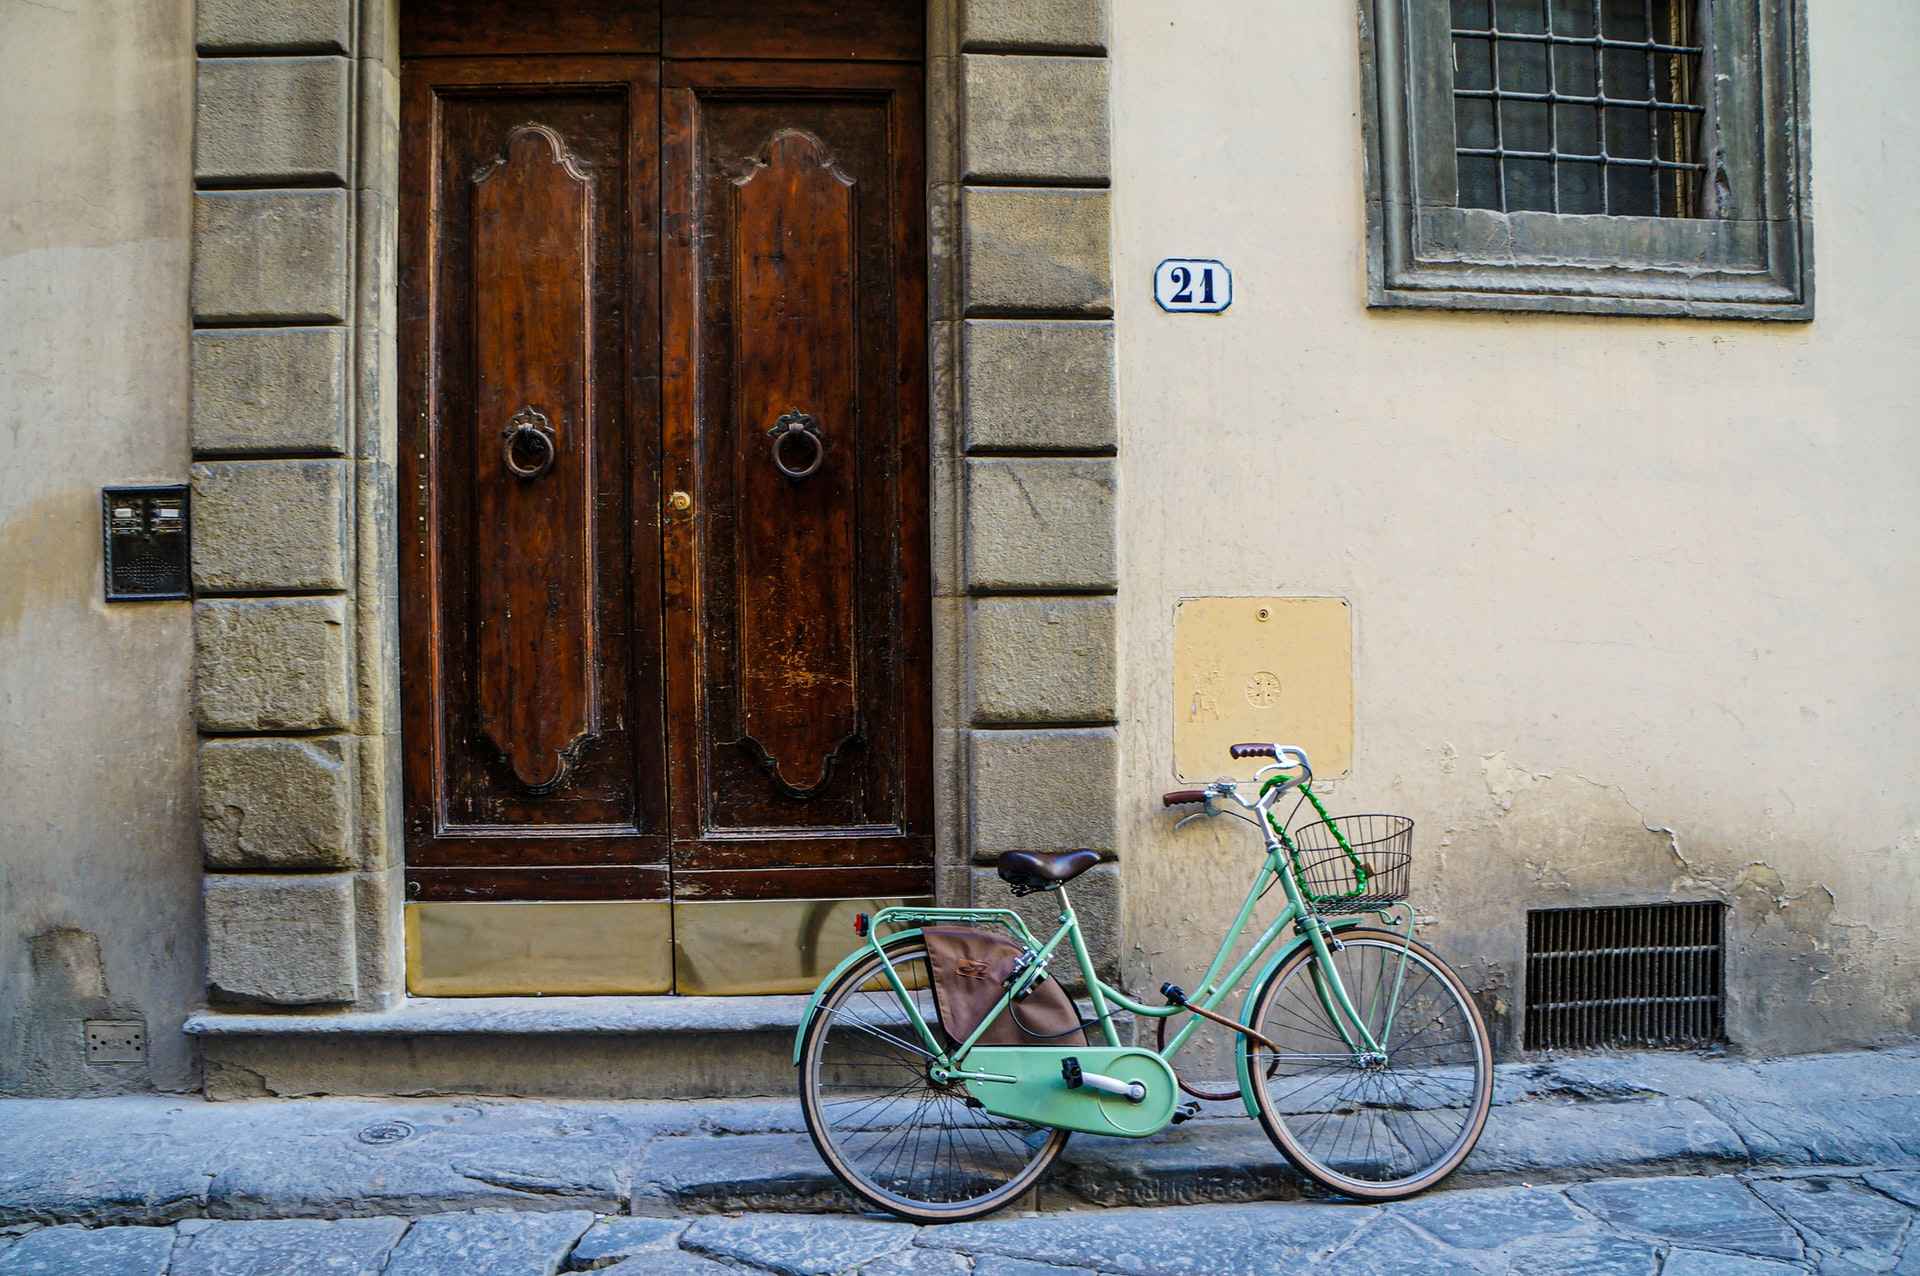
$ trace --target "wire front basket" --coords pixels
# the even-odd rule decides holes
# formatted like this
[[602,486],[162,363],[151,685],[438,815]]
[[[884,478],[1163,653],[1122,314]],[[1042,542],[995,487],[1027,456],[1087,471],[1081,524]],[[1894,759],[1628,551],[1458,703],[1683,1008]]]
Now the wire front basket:
[[1306,825],[1290,833],[1295,871],[1306,900],[1316,913],[1371,913],[1408,896],[1413,820],[1399,815],[1361,814],[1340,816]]

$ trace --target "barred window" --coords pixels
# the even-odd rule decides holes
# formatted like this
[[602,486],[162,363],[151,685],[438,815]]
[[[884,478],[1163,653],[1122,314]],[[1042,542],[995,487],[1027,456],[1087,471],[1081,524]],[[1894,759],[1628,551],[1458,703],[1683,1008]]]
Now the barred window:
[[1369,255],[1369,305],[1807,320],[1813,316],[1804,0],[1359,0],[1365,79]]
[[1695,0],[1452,0],[1453,90],[1461,206],[1515,211],[1652,216],[1693,216],[1701,172],[1698,141],[1705,112],[1697,92],[1702,49],[1694,32]]

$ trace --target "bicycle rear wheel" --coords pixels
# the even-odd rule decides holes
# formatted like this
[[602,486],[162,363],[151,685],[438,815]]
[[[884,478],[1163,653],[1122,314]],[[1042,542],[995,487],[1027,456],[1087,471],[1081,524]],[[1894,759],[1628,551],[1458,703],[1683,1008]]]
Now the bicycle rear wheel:
[[[1064,1147],[1069,1132],[1007,1120],[987,1113],[959,1082],[935,1083],[928,1073],[934,1057],[924,1049],[875,956],[855,966],[823,995],[801,1052],[800,1092],[808,1131],[824,1161],[851,1191],[874,1206],[919,1223],[977,1219],[1009,1204],[1033,1186]],[[937,1038],[941,1036],[931,985],[931,968],[926,947],[916,939],[887,946],[887,957]]]
[[1493,1059],[1485,1022],[1461,979],[1432,951],[1389,932],[1354,929],[1339,932],[1340,950],[1329,955],[1343,987],[1382,1050],[1370,1056],[1343,1034],[1353,1031],[1337,1011],[1330,1018],[1324,981],[1311,946],[1300,947],[1269,979],[1257,999],[1252,1025],[1281,1049],[1276,1052],[1246,1037],[1244,1046],[1260,1118],[1270,1138],[1301,1172],[1332,1191],[1369,1201],[1412,1196],[1442,1180],[1466,1159],[1480,1136],[1491,1103]]

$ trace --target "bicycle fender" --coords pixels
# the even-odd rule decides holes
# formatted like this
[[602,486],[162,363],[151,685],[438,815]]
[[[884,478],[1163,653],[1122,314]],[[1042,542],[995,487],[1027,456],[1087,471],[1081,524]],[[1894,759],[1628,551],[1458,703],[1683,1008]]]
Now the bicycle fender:
[[[825,993],[848,971],[858,962],[872,953],[871,943],[861,943],[822,979],[810,996],[799,1021],[795,1037],[792,1060],[794,1066],[799,1066],[804,1041],[819,1004]],[[923,932],[917,928],[898,932],[879,941],[883,949],[905,940],[919,937]]]
[[[1241,1022],[1257,1028],[1251,1021],[1256,1001],[1268,982],[1286,960],[1299,948],[1309,943],[1307,936],[1301,935],[1296,937],[1271,958],[1251,983],[1241,1011]],[[1236,1071],[1244,1106],[1249,1117],[1258,1118],[1258,1107],[1254,1097],[1253,1082],[1247,1064],[1246,1051],[1242,1048],[1235,1051]],[[1362,914],[1350,917],[1326,920],[1327,927],[1337,930],[1356,926],[1366,919]]]

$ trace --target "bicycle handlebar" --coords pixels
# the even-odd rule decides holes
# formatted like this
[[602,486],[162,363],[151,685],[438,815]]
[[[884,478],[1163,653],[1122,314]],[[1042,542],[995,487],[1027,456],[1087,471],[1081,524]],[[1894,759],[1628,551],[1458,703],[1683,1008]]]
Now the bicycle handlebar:
[[1264,785],[1258,797],[1250,801],[1239,794],[1236,781],[1224,778],[1200,789],[1175,790],[1163,794],[1163,806],[1168,808],[1191,805],[1205,805],[1207,815],[1220,813],[1211,805],[1214,799],[1227,800],[1248,811],[1263,813],[1286,792],[1309,783],[1312,777],[1311,766],[1304,751],[1296,746],[1251,742],[1231,745],[1229,751],[1234,758],[1266,757],[1274,759],[1274,764],[1260,770],[1261,778],[1277,771],[1297,770],[1302,774],[1281,780],[1277,777]]
[[1297,746],[1266,743],[1249,742],[1231,745],[1228,752],[1235,760],[1258,757],[1273,758],[1283,768],[1297,767],[1310,773],[1311,769],[1306,753]]

